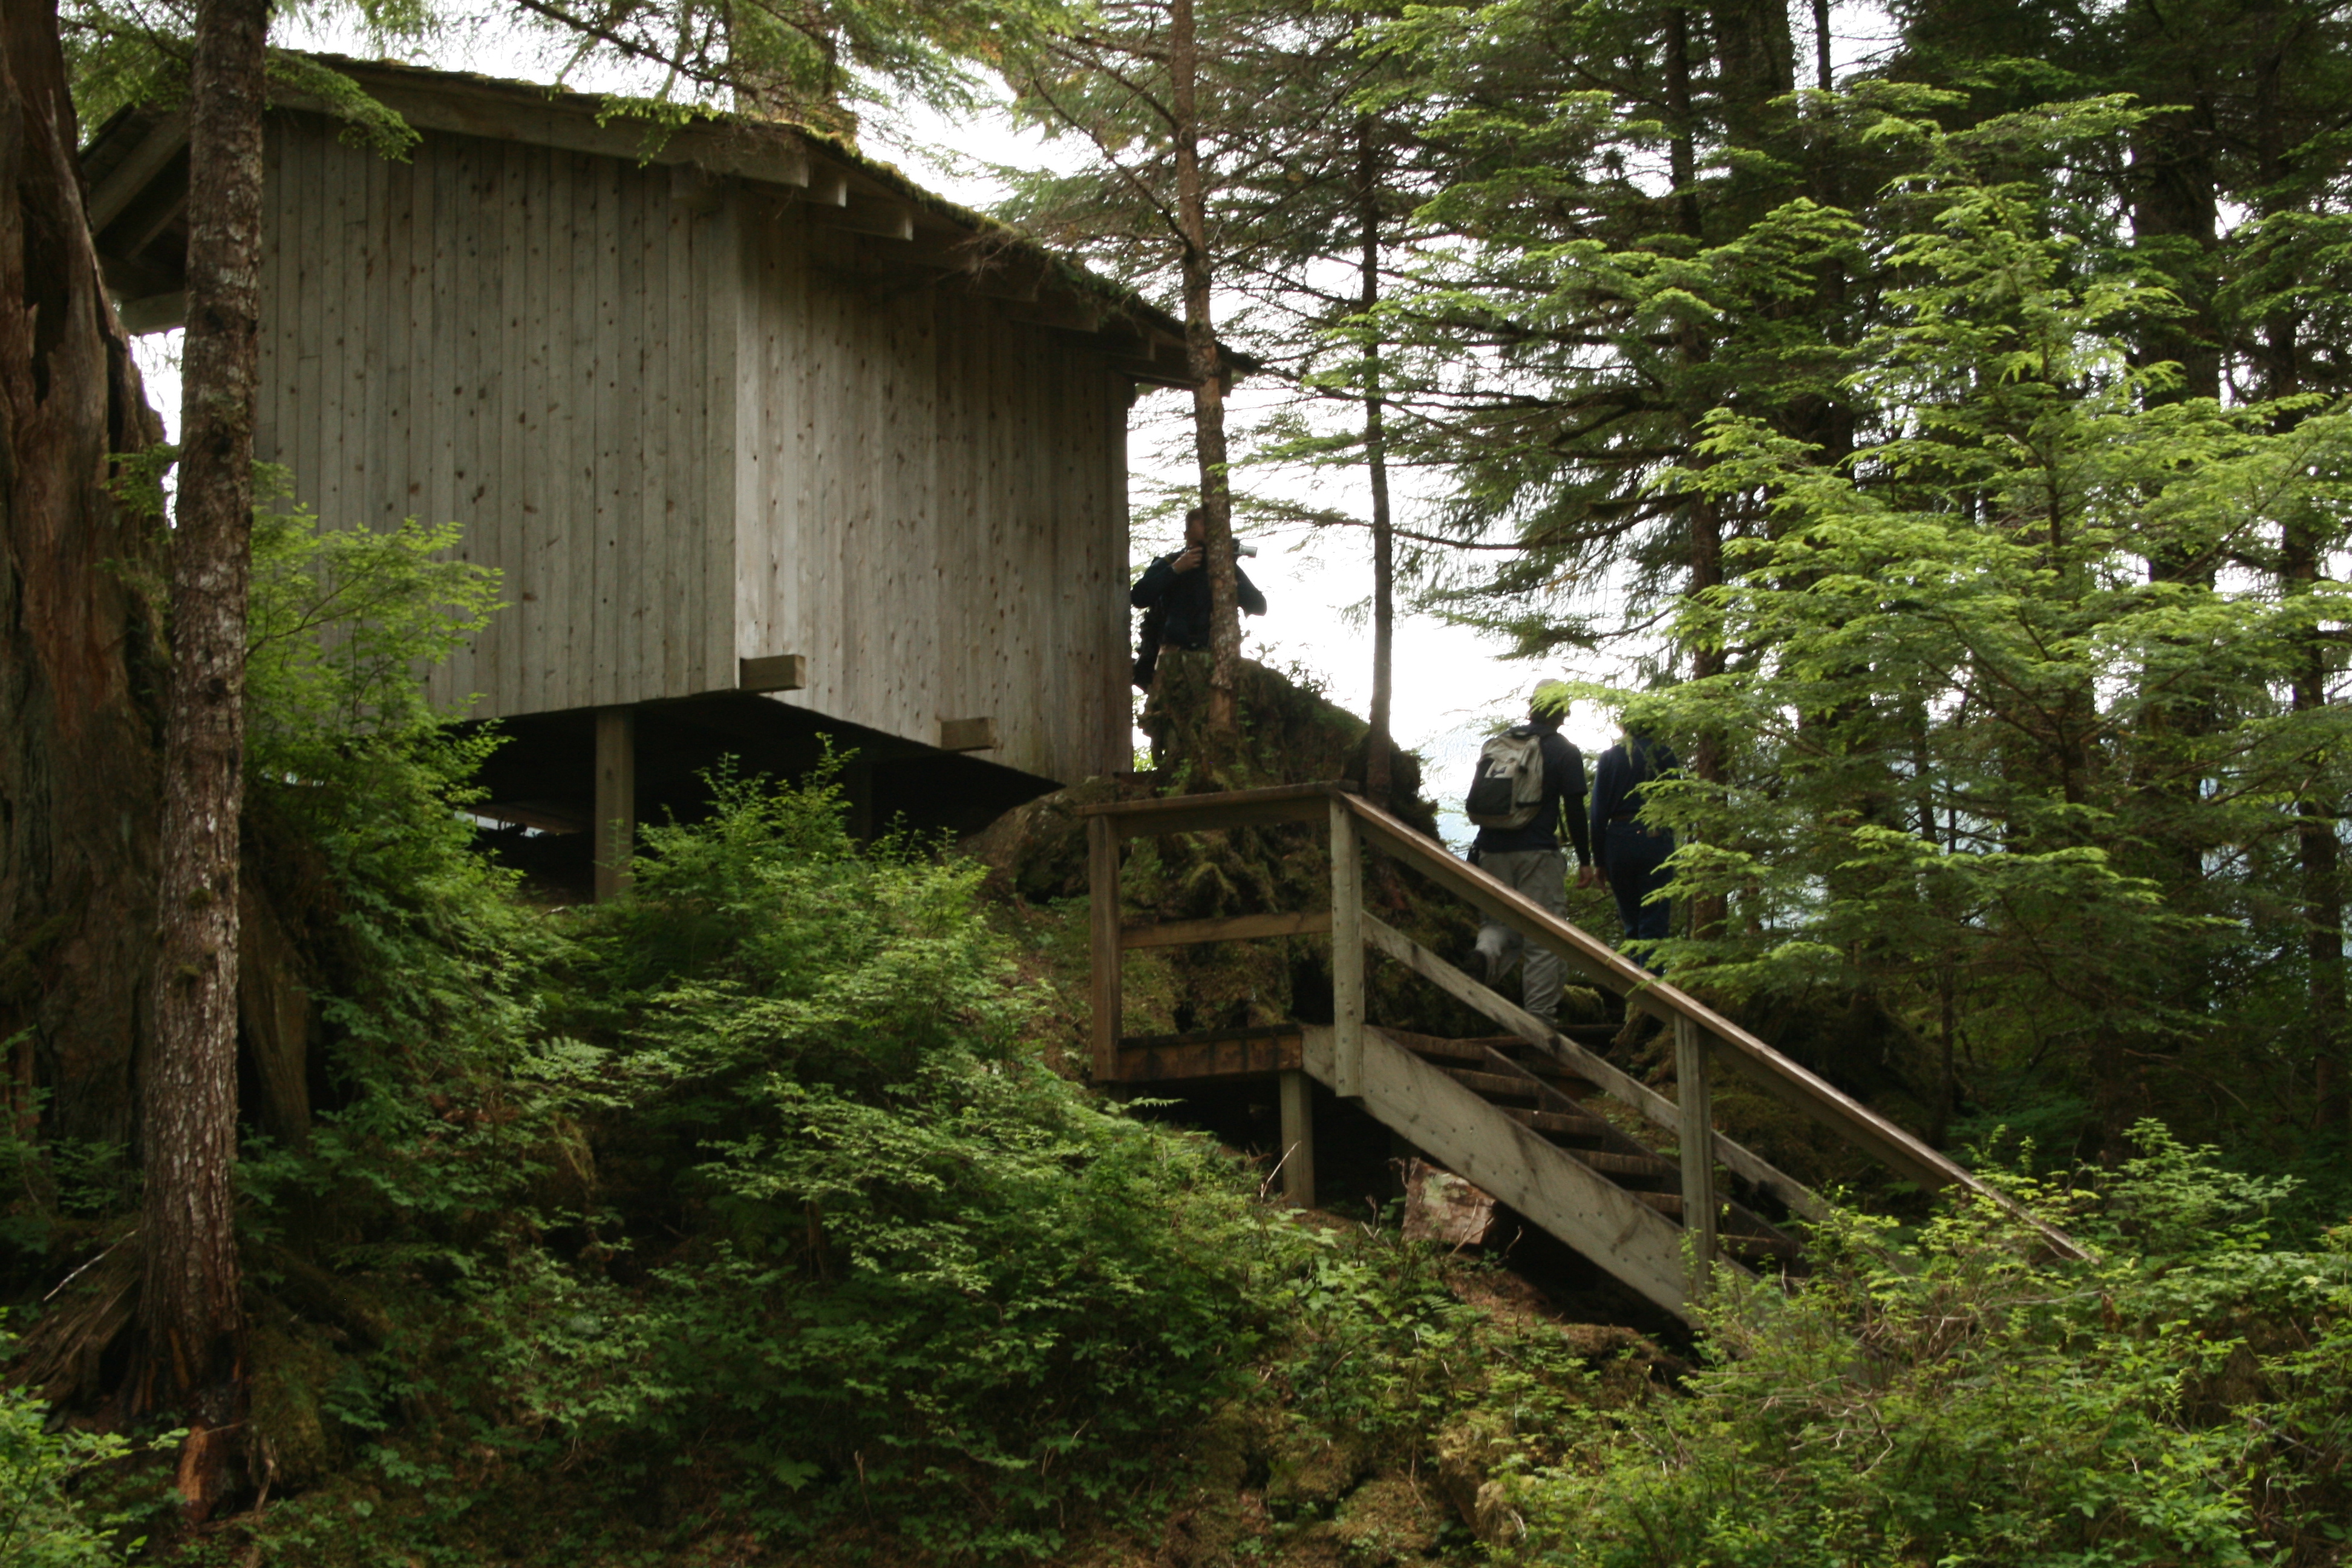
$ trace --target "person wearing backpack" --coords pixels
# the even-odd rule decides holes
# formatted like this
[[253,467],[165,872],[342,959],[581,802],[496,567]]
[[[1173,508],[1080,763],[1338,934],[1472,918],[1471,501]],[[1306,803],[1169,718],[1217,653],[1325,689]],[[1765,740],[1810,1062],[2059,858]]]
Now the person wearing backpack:
[[[1473,864],[1517,889],[1548,911],[1566,917],[1567,868],[1559,839],[1563,823],[1581,869],[1592,862],[1584,814],[1585,775],[1580,752],[1559,733],[1567,704],[1539,687],[1527,721],[1486,742],[1465,804],[1466,816],[1480,828],[1469,856]],[[1480,928],[1475,963],[1490,984],[1507,973],[1515,960],[1523,960],[1523,1005],[1547,1023],[1554,1020],[1562,989],[1563,963],[1556,953],[1527,943],[1516,930],[1491,921]]]
[[[1644,784],[1678,768],[1678,760],[1665,743],[1648,738],[1630,722],[1621,729],[1619,741],[1597,759],[1591,806],[1591,837],[1599,877],[1605,877],[1615,898],[1628,941],[1654,942],[1669,936],[1672,911],[1666,900],[1655,896],[1672,880],[1664,863],[1676,846],[1672,831],[1639,821]],[[1580,876],[1581,884],[1597,879],[1594,872]]]

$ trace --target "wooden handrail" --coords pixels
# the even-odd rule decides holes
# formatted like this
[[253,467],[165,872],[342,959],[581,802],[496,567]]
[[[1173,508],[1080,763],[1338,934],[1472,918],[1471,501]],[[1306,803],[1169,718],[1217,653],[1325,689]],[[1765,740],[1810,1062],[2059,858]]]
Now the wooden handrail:
[[1079,807],[1075,815],[1085,819],[1107,820],[1119,838],[1216,829],[1267,822],[1324,823],[1331,798],[1349,798],[1337,782],[1283,785],[1212,795],[1163,796],[1140,800],[1099,802]]
[[[1118,958],[1123,947],[1144,944],[1121,930],[1117,897],[1119,839],[1258,824],[1328,822],[1333,842],[1334,1088],[1349,1095],[1361,1080],[1363,949],[1368,943],[1393,955],[1501,1024],[1523,1033],[1539,1021],[1469,980],[1362,910],[1356,850],[1365,843],[1386,852],[1675,1030],[1678,1060],[1697,1091],[1693,1106],[1670,1110],[1664,1099],[1547,1027],[1536,1041],[1657,1122],[1671,1118],[1696,1152],[1711,1051],[1758,1085],[1903,1174],[1934,1187],[1958,1186],[2021,1215],[2056,1253],[2080,1259],[2081,1246],[1896,1124],[1872,1110],[1617,950],[1455,856],[1393,815],[1331,782],[1085,805],[1095,899],[1095,1066],[1099,1080],[1114,1074],[1121,1001]],[[1816,1200],[1798,1184],[1715,1131],[1705,1150],[1686,1158],[1686,1184],[1703,1213],[1707,1154],[1776,1193],[1798,1209],[1819,1212]],[[1223,925],[1225,936],[1272,934],[1304,916],[1263,916],[1171,926],[1162,941]]]
[[[1615,991],[1634,1005],[1671,1025],[1686,1021],[1752,1082],[1820,1121],[1898,1172],[1933,1186],[1958,1185],[2022,1215],[2017,1205],[1932,1147],[1845,1094],[1696,999],[1489,875],[1463,862],[1395,816],[1367,801],[1341,794],[1364,837]],[[2087,1256],[2078,1243],[2054,1228],[2032,1220],[2053,1248],[2072,1258]]]

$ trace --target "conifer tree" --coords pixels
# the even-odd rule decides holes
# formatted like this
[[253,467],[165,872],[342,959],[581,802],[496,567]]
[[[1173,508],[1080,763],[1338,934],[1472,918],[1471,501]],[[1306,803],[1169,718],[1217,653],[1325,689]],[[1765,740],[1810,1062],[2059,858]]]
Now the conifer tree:
[[[1264,156],[1223,191],[1219,207],[1234,293],[1251,301],[1234,329],[1251,353],[1295,397],[1255,433],[1244,462],[1360,467],[1369,500],[1368,517],[1267,496],[1255,501],[1269,513],[1318,525],[1359,524],[1370,531],[1371,661],[1365,787],[1373,799],[1386,800],[1390,787],[1397,561],[1383,386],[1384,345],[1380,316],[1388,282],[1418,235],[1412,214],[1435,186],[1404,71],[1370,42],[1365,8],[1312,1],[1283,9],[1267,45],[1238,64],[1252,73],[1241,87]],[[1332,426],[1333,405],[1349,426]]]
[[[1685,890],[1746,891],[1749,920],[1686,952],[1727,989],[1863,988],[1946,1021],[2019,1049],[2060,1049],[2113,1131],[2149,1110],[2142,1070],[2210,1026],[2169,978],[2184,969],[2242,964],[2260,933],[2263,846],[2294,841],[2304,823],[2275,804],[2312,787],[2315,761],[2339,755],[2342,714],[2289,700],[2305,629],[2346,612],[2345,589],[2316,581],[2288,595],[2231,587],[2203,568],[2218,559],[2265,561],[2322,517],[2341,518],[2352,432],[2333,412],[2280,426],[2278,407],[2163,398],[2169,371],[2134,364],[2137,322],[2171,304],[2121,252],[2085,257],[2030,188],[1973,182],[1962,158],[1936,169],[1937,220],[1896,244],[1890,320],[1864,339],[1856,383],[1884,436],[1863,463],[1832,461],[1754,416],[1716,416],[1705,464],[1685,467],[1683,483],[1767,497],[1776,526],[1737,543],[1727,584],[1704,614],[1746,658],[1661,700],[1669,712],[1749,740],[1730,779],[1692,783],[1670,809],[1707,840],[1683,862]],[[2192,730],[2149,720],[2187,686],[2214,693],[2213,722]],[[1857,809],[1899,749],[1908,803],[1890,820]],[[2218,872],[2187,883],[2143,853],[2149,843],[2178,846]],[[2086,142],[2129,130],[2131,115],[2089,109],[2070,117]],[[2174,782],[2217,781],[2192,816],[2177,811]],[[1987,142],[2033,127],[1991,121]],[[2150,570],[2166,560],[2198,568],[2187,576]]]
[[1123,0],[1050,26],[1034,47],[1007,58],[1006,75],[1026,120],[1088,148],[1089,166],[1076,175],[1032,178],[1016,207],[1019,216],[1062,237],[1087,237],[1089,249],[1139,284],[1165,279],[1178,295],[1185,327],[1194,444],[1211,601],[1211,729],[1234,736],[1240,635],[1225,400],[1229,365],[1219,336],[1218,299],[1228,259],[1218,213],[1219,195],[1267,160],[1237,85],[1253,74],[1243,62],[1264,56],[1264,12],[1225,0]]
[[188,316],[184,377],[184,416],[172,559],[172,672],[166,711],[159,947],[144,1088],[142,1329],[146,1342],[148,1398],[189,1413],[182,1485],[194,1517],[204,1518],[223,1484],[229,1447],[245,1412],[244,1320],[234,1220],[239,840],[243,802],[245,647],[254,489],[253,444],[258,374],[266,0],[199,0],[189,99]]

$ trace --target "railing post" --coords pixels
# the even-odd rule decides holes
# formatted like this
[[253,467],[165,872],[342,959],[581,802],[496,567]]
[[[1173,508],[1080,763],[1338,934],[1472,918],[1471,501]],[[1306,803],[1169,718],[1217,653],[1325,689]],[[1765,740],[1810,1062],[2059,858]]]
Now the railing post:
[[1704,1035],[1693,1020],[1678,1015],[1675,1020],[1675,1034],[1684,1225],[1691,1247],[1695,1275],[1690,1294],[1695,1301],[1705,1297],[1717,1247],[1717,1196],[1714,1181],[1713,1136],[1708,1055]]
[[1123,1029],[1123,999],[1119,847],[1114,824],[1107,815],[1087,818],[1089,910],[1092,973],[1092,1025],[1091,1077],[1097,1085],[1108,1085],[1117,1079],[1118,1042]]
[[1365,1016],[1365,956],[1363,930],[1360,839],[1352,808],[1345,798],[1335,795],[1330,803],[1330,855],[1332,877],[1332,973],[1334,998],[1334,1092],[1344,1098],[1361,1097]]

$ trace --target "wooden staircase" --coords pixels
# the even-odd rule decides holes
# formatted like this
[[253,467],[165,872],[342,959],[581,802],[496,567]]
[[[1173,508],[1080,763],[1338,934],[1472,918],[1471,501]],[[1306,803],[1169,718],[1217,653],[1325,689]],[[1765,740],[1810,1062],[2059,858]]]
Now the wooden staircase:
[[[1530,1130],[1600,1179],[1612,1183],[1643,1205],[1679,1223],[1683,1215],[1680,1160],[1660,1152],[1610,1120],[1601,1089],[1516,1035],[1455,1040],[1385,1028],[1378,1031],[1386,1041],[1412,1054],[1494,1107],[1501,1115]],[[1726,1200],[1719,1213],[1717,1237],[1719,1253],[1751,1266],[1801,1272],[1802,1248],[1794,1237],[1740,1204]]]
[[[1800,1245],[1750,1204],[1808,1217],[1824,1212],[1814,1194],[1712,1125],[1711,1075],[1725,1065],[1916,1182],[1965,1187],[1999,1205],[2014,1205],[1946,1157],[1763,1044],[1733,1023],[1337,784],[1315,784],[1088,806],[1094,988],[1093,1077],[1105,1085],[1274,1076],[1281,1082],[1286,1193],[1311,1202],[1313,1150],[1307,1081],[1318,1081],[1657,1304],[1687,1318],[1722,1271],[1801,1272]],[[1589,1041],[1537,1018],[1363,909],[1362,868],[1366,853],[1385,853],[1513,930],[1672,1031],[1678,1091],[1672,1101],[1606,1060]],[[1143,1039],[1122,1036],[1121,954],[1131,948],[1329,932],[1335,1022]],[[1332,844],[1330,910],[1128,926],[1118,905],[1120,843],[1127,838],[1272,822],[1326,824]],[[1365,1019],[1367,953],[1387,957],[1501,1026],[1502,1035],[1454,1040],[1384,1028]],[[2081,1257],[2071,1238],[2041,1226],[2053,1251]],[[1626,1124],[1664,1130],[1664,1147],[1645,1142]]]

